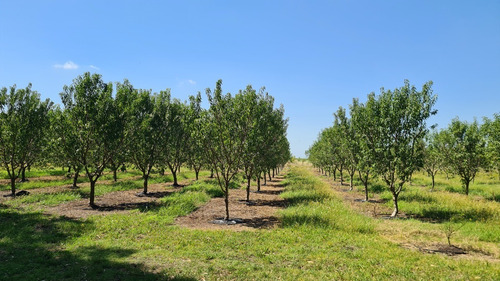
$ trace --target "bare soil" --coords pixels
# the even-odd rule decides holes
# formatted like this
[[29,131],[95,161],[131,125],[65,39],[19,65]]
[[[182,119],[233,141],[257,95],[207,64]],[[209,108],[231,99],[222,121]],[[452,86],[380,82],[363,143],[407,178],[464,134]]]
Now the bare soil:
[[166,189],[170,187],[165,184],[152,184],[148,186],[148,194],[145,196],[137,196],[143,189],[136,189],[132,190],[111,192],[95,198],[95,202],[98,208],[91,208],[89,205],[89,199],[83,199],[60,204],[56,206],[45,208],[44,212],[50,214],[64,216],[70,218],[85,218],[94,215],[104,215],[120,213],[125,213],[137,209],[146,209],[154,206],[159,199],[169,195],[180,190],[181,187]]
[[278,227],[280,222],[277,215],[277,211],[287,206],[284,199],[279,195],[284,189],[280,182],[284,179],[280,176],[276,176],[272,181],[268,181],[266,186],[262,185],[259,193],[255,193],[256,187],[251,187],[254,192],[250,192],[250,203],[246,203],[246,189],[229,190],[229,209],[230,219],[241,219],[240,223],[230,225],[213,223],[214,220],[223,219],[225,216],[225,207],[224,198],[213,198],[206,204],[187,216],[176,218],[176,224],[180,226],[194,229],[211,230],[226,230],[239,231],[261,229],[270,229]]

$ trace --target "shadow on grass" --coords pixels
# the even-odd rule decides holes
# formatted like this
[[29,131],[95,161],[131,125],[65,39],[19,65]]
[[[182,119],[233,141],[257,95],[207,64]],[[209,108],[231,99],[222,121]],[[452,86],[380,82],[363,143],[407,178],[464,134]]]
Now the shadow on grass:
[[[80,247],[74,251],[68,251],[63,248],[65,242],[91,231],[93,227],[92,223],[64,218],[56,218],[38,213],[22,213],[12,210],[6,210],[4,205],[0,210],[0,280],[164,280],[168,277],[146,271],[143,264],[128,263],[117,260],[131,256],[136,251],[129,249],[93,247]],[[196,280],[193,278],[180,276],[173,277],[169,280]]]

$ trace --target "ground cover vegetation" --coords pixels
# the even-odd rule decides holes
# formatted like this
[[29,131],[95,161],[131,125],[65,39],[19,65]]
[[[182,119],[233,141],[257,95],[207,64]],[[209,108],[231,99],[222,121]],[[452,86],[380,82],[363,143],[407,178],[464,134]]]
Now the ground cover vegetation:
[[[500,277],[500,271],[495,260],[474,257],[463,258],[427,253],[402,247],[400,232],[413,236],[403,238],[406,242],[415,238],[446,242],[445,230],[440,230],[440,225],[413,220],[381,220],[360,214],[341,198],[343,192],[332,188],[332,183],[315,175],[309,163],[296,161],[288,166],[282,185],[286,187],[281,196],[286,199],[288,207],[278,213],[281,224],[278,228],[246,231],[188,229],[175,225],[175,218],[189,213],[215,196],[222,198],[224,194],[215,179],[205,179],[186,186],[182,190],[160,200],[154,206],[136,209],[125,214],[114,214],[77,219],[45,215],[38,211],[4,205],[0,209],[0,251],[0,279],[17,280],[198,280],[298,280],[340,279],[357,280],[361,279],[380,280],[394,279],[403,280],[435,280],[448,279],[465,280],[476,279],[495,280]],[[451,244],[471,243],[470,248],[482,248],[485,253],[495,247],[486,241],[494,241],[492,237],[473,243],[469,240],[476,230],[467,224],[450,235]],[[420,173],[415,175],[415,184],[425,177]],[[135,188],[141,188],[143,182],[139,179]],[[21,200],[27,196],[13,199],[5,202]],[[438,176],[436,190],[441,188]]]

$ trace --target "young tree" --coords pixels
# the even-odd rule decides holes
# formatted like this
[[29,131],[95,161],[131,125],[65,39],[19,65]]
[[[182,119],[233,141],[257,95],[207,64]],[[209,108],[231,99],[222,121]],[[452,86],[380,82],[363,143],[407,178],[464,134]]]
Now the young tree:
[[369,95],[366,105],[366,118],[363,124],[364,137],[375,161],[374,166],[378,174],[382,176],[392,194],[394,206],[394,210],[390,217],[394,217],[399,213],[398,202],[398,196],[414,171],[421,167],[423,155],[420,144],[428,131],[426,121],[430,116],[437,113],[433,108],[437,98],[432,92],[432,81],[424,84],[420,92],[405,79],[404,86],[393,91],[381,89],[381,94],[377,97],[373,93]]
[[73,176],[73,182],[72,187],[76,189],[78,178],[83,166],[81,165],[75,152],[80,149],[78,138],[79,136],[76,131],[72,128],[72,124],[69,116],[69,112],[58,107],[56,107],[53,112],[51,120],[51,125],[55,138],[55,144],[53,147],[53,158],[56,159],[65,166],[65,165],[69,166],[71,172],[68,172],[68,176]]
[[190,140],[189,117],[187,113],[188,109],[186,104],[181,103],[178,99],[169,100],[169,110],[167,116],[167,126],[162,128],[166,137],[165,149],[163,151],[164,156],[163,160],[167,165],[171,172],[174,180],[173,186],[179,186],[177,176],[177,174],[180,170],[181,165],[187,160],[188,146]]
[[485,164],[486,159],[485,152],[485,142],[484,137],[480,130],[480,128],[476,121],[472,123],[463,122],[456,118],[451,123],[445,132],[444,141],[447,148],[444,152],[447,152],[446,158],[448,163],[458,174],[461,178],[465,194],[468,195],[470,182],[474,179],[481,166]]
[[201,96],[199,92],[198,95],[189,97],[190,102],[187,110],[187,114],[189,121],[187,124],[187,129],[189,133],[189,141],[187,144],[187,163],[191,169],[195,170],[195,176],[197,181],[199,178],[199,173],[202,167],[206,165],[207,162],[204,151],[205,149],[204,144],[204,140],[205,136],[201,130],[198,129],[202,126],[200,123],[203,122],[206,112],[201,106]]
[[220,187],[225,196],[226,220],[229,220],[229,187],[230,183],[241,168],[242,160],[241,156],[244,150],[248,135],[248,128],[249,112],[247,112],[243,103],[244,99],[239,94],[234,97],[230,94],[222,95],[222,80],[218,80],[215,88],[213,92],[209,89],[206,90],[210,106],[203,128],[203,132],[207,137],[205,140],[205,146],[207,149],[207,158],[214,171]]
[[444,146],[443,141],[443,134],[434,131],[427,135],[427,144],[424,150],[424,168],[432,180],[432,184],[431,191],[433,191],[435,186],[435,177],[438,172],[442,169]]
[[48,99],[42,102],[39,93],[31,90],[31,83],[24,89],[16,89],[15,85],[8,90],[5,87],[0,90],[0,161],[7,172],[10,179],[11,191],[12,196],[16,196],[16,189],[15,182],[22,170],[32,164],[35,159],[41,154],[46,142],[46,134],[50,126],[49,113],[53,103]]
[[352,126],[354,133],[354,138],[357,145],[358,150],[356,155],[357,163],[356,169],[358,170],[358,175],[360,179],[364,186],[365,196],[365,202],[369,201],[368,190],[368,185],[371,174],[372,176],[374,159],[368,144],[367,139],[363,134],[370,135],[374,133],[370,131],[376,129],[376,127],[364,126],[366,122],[367,114],[364,105],[359,103],[358,99],[353,99],[353,102],[350,108]]
[[83,167],[90,182],[90,206],[95,208],[95,186],[96,182],[102,174],[106,166],[112,158],[115,152],[121,149],[121,145],[123,129],[125,125],[125,121],[120,113],[112,96],[112,83],[108,84],[104,83],[100,75],[87,72],[82,75],[75,78],[70,86],[64,86],[64,90],[61,94],[61,98],[68,115],[71,133],[75,135],[78,149],[74,152],[79,164]]
[[500,179],[500,114],[495,114],[493,120],[486,118],[482,128],[485,134],[487,146],[486,148],[488,153],[488,159],[491,167],[497,170],[499,181]]

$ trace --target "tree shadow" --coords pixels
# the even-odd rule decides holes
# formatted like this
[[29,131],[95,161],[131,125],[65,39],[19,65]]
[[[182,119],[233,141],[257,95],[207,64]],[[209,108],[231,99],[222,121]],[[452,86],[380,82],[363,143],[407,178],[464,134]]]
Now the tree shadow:
[[280,221],[277,217],[273,216],[270,216],[266,217],[260,217],[248,219],[244,219],[242,223],[246,226],[259,229],[267,229],[272,228],[278,225],[279,225]]
[[143,264],[118,261],[133,254],[136,250],[111,247],[80,247],[76,250],[69,251],[65,249],[65,243],[92,230],[94,225],[89,222],[59,217],[59,218],[39,213],[23,213],[0,206],[0,280],[166,280],[195,280],[194,278],[179,276],[168,277],[147,271]]

